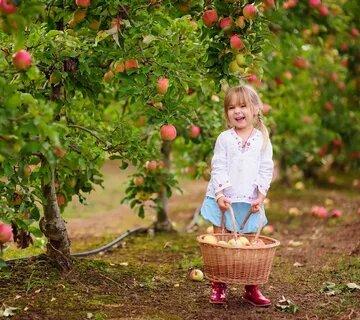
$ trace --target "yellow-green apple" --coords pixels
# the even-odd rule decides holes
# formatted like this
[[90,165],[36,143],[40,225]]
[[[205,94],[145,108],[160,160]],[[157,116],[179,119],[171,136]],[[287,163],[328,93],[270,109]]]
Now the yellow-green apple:
[[204,275],[202,271],[198,269],[192,269],[190,273],[189,274],[190,279],[196,281],[202,281],[204,279]]
[[208,234],[206,235],[202,238],[203,242],[210,244],[216,244],[217,242],[217,238],[215,236]]
[[165,77],[160,77],[157,81],[157,92],[160,94],[165,94],[167,92],[169,85],[169,79]]
[[245,237],[242,236],[237,239],[242,242],[244,246],[249,246],[250,244],[249,240]]
[[204,23],[207,27],[211,27],[212,26],[217,22],[218,18],[217,11],[214,9],[209,9],[204,12],[202,18]]
[[213,226],[209,226],[206,230],[206,233],[211,234],[215,233],[214,232],[214,230]]
[[163,125],[160,130],[160,133],[162,140],[167,141],[171,141],[175,139],[177,135],[176,127],[170,124],[166,124],[168,125]]
[[228,244],[230,247],[239,248],[244,246],[244,243],[239,239],[238,239],[233,238],[229,240],[228,243]]
[[13,54],[12,59],[14,65],[16,69],[21,70],[25,70],[29,68],[31,66],[32,62],[32,58],[30,54],[30,53],[25,50],[21,50]]

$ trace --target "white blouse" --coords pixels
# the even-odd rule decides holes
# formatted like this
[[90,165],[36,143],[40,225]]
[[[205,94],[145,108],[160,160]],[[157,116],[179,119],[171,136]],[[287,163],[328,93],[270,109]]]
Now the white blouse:
[[263,148],[263,143],[264,139],[261,131],[255,128],[245,144],[242,138],[236,132],[233,128],[225,131],[220,134],[217,139],[211,164],[211,178],[208,185],[206,196],[215,198],[215,194],[221,191],[228,198],[233,202],[243,202],[250,203],[257,198],[259,192],[266,196],[272,179],[274,164],[272,158],[273,153],[272,146],[269,140]]

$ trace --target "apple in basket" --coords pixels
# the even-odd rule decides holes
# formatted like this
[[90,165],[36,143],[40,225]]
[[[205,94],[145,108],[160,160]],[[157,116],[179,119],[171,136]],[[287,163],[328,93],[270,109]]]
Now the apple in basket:
[[229,246],[228,242],[221,240],[216,244],[221,245],[227,247]]
[[251,244],[249,240],[245,237],[241,237],[239,238],[242,243],[246,246],[250,246]]
[[203,242],[210,244],[216,244],[217,242],[217,240],[215,236],[211,235],[207,234],[209,235],[205,235],[202,240],[203,240]]
[[202,281],[204,279],[204,275],[202,271],[198,269],[192,269],[189,275],[190,279],[196,281]]
[[254,247],[259,247],[257,248],[265,247],[265,243],[262,241],[264,240],[258,239],[255,241],[256,240],[252,241],[251,245]]
[[206,233],[210,234],[214,233],[214,229],[213,226],[209,226],[206,230]]

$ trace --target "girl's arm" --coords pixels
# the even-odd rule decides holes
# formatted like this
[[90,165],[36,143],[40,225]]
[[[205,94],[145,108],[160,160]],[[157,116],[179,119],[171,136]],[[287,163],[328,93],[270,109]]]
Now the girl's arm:
[[214,154],[211,162],[211,166],[212,170],[211,171],[212,181],[215,191],[215,195],[222,195],[222,191],[227,188],[231,186],[231,185],[227,170],[227,158],[226,143],[224,135],[220,134],[216,141],[214,150]]
[[258,176],[256,180],[256,183],[258,191],[258,198],[252,203],[253,211],[258,211],[260,206],[264,200],[270,186],[272,180],[274,167],[274,163],[272,159],[273,155],[273,151],[271,142],[269,140],[264,148],[261,152],[260,164]]

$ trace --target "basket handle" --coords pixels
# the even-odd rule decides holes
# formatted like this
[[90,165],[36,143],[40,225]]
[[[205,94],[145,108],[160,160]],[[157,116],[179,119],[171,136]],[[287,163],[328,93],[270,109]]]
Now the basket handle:
[[[239,233],[237,232],[235,216],[233,209],[230,203],[229,208],[230,214],[233,230],[234,231],[232,231],[235,237],[235,239],[237,239]],[[222,213],[221,223],[222,233],[225,233],[225,212]],[[251,207],[247,216],[246,220],[244,220],[243,224],[245,224],[247,220],[251,213]]]
[[260,212],[261,216],[259,221],[259,225],[254,239],[254,242],[257,242],[258,239],[263,227],[263,223],[265,216],[264,211],[262,211]]

